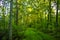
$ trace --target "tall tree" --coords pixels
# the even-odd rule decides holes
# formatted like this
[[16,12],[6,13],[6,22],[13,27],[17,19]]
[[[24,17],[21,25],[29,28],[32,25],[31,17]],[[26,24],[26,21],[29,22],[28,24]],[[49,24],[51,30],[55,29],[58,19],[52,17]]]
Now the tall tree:
[[13,7],[12,3],[13,5],[13,0],[10,0],[10,14],[9,19],[10,17],[9,22],[9,40],[12,40],[12,11]]
[[49,0],[49,7],[48,12],[49,10],[48,17],[48,21],[47,26],[50,24],[51,20],[51,0]]
[[58,25],[58,5],[59,1],[57,0],[56,1],[56,5],[57,3],[56,10],[56,28]]
[[18,2],[17,1],[19,0],[16,0],[16,12],[15,16],[16,14],[16,19],[15,20],[17,26],[18,24]]
[[5,6],[4,8],[5,1],[3,0],[3,11],[2,9],[3,13],[3,20],[4,30],[5,28]]

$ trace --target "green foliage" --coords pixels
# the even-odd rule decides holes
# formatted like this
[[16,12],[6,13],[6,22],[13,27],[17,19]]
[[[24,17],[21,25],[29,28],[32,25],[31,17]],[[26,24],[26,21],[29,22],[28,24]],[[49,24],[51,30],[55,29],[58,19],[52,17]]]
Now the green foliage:
[[[24,40],[53,40],[54,38],[53,37],[46,34],[44,34],[44,33],[39,31],[34,28],[26,28],[22,26],[21,27],[13,25],[15,26],[13,27],[17,27],[14,29],[16,31],[13,31],[13,36],[15,33],[15,36],[19,35],[17,36],[22,37],[18,39]],[[22,38],[23,39],[21,39],[21,38]]]
[[24,33],[25,38],[22,40],[52,40],[54,39],[50,36],[41,32],[39,32],[35,30],[32,28],[28,28]]
[[[16,0],[13,0],[13,10],[11,18],[12,16],[12,39],[15,40],[19,40],[17,39],[22,40],[56,40],[54,39],[60,40],[59,36],[60,38],[60,11],[58,14],[58,27],[56,27],[56,18],[55,9],[51,8],[52,9],[51,12],[51,17],[49,17],[50,20],[51,18],[50,23],[48,20],[49,8],[50,4],[49,6],[49,0],[17,0],[18,4],[17,2],[18,5],[16,5]],[[1,7],[0,9],[3,11],[0,13],[0,18],[1,16],[0,21],[0,34],[5,34],[3,35],[2,40],[6,40],[8,36],[9,28],[9,21],[10,23],[9,18],[10,20],[9,16],[10,12],[5,16],[5,14],[4,14],[6,10],[6,8],[5,7]],[[16,23],[16,15],[17,17],[16,13],[15,15],[16,11],[18,11],[18,25],[14,24]],[[55,0],[51,0],[51,5],[54,1]],[[15,7],[18,6],[18,9]],[[60,4],[59,6],[60,9]],[[60,3],[60,1],[58,2]],[[5,32],[6,33],[4,33],[4,32]]]

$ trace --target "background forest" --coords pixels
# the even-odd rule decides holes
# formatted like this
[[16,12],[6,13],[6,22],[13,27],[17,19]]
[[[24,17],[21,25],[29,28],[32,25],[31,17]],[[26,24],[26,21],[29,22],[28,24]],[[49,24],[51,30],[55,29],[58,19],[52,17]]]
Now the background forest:
[[0,0],[0,40],[60,40],[60,0]]

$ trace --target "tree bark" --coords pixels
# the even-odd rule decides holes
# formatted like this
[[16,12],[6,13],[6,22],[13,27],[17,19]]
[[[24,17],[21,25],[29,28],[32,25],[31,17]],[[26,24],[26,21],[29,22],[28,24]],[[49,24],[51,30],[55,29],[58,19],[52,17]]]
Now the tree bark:
[[9,19],[10,17],[9,22],[9,40],[12,40],[12,14],[13,4],[12,6],[13,0],[10,0],[10,12]]
[[18,4],[17,0],[16,1],[16,12],[15,16],[16,14],[16,19],[15,20],[17,26],[18,24]]
[[58,0],[56,2],[57,5],[56,8],[56,27],[58,27]]
[[49,24],[50,24],[51,20],[51,0],[49,0],[49,4],[48,15],[48,19],[47,28]]

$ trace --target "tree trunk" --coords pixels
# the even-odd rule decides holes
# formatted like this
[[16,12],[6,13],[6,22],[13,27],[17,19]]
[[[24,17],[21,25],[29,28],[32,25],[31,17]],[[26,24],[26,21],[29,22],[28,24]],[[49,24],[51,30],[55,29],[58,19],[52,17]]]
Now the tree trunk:
[[47,27],[48,27],[51,21],[51,0],[49,0],[49,7],[48,12],[49,10],[48,15],[48,20]]
[[16,19],[15,20],[17,26],[18,24],[18,4],[17,0],[16,1],[16,12],[15,16],[16,14]]
[[10,12],[9,19],[10,17],[9,22],[9,40],[12,40],[12,14],[13,4],[12,6],[13,0],[10,0]]
[[57,5],[56,10],[56,27],[58,27],[58,0],[56,2]]

